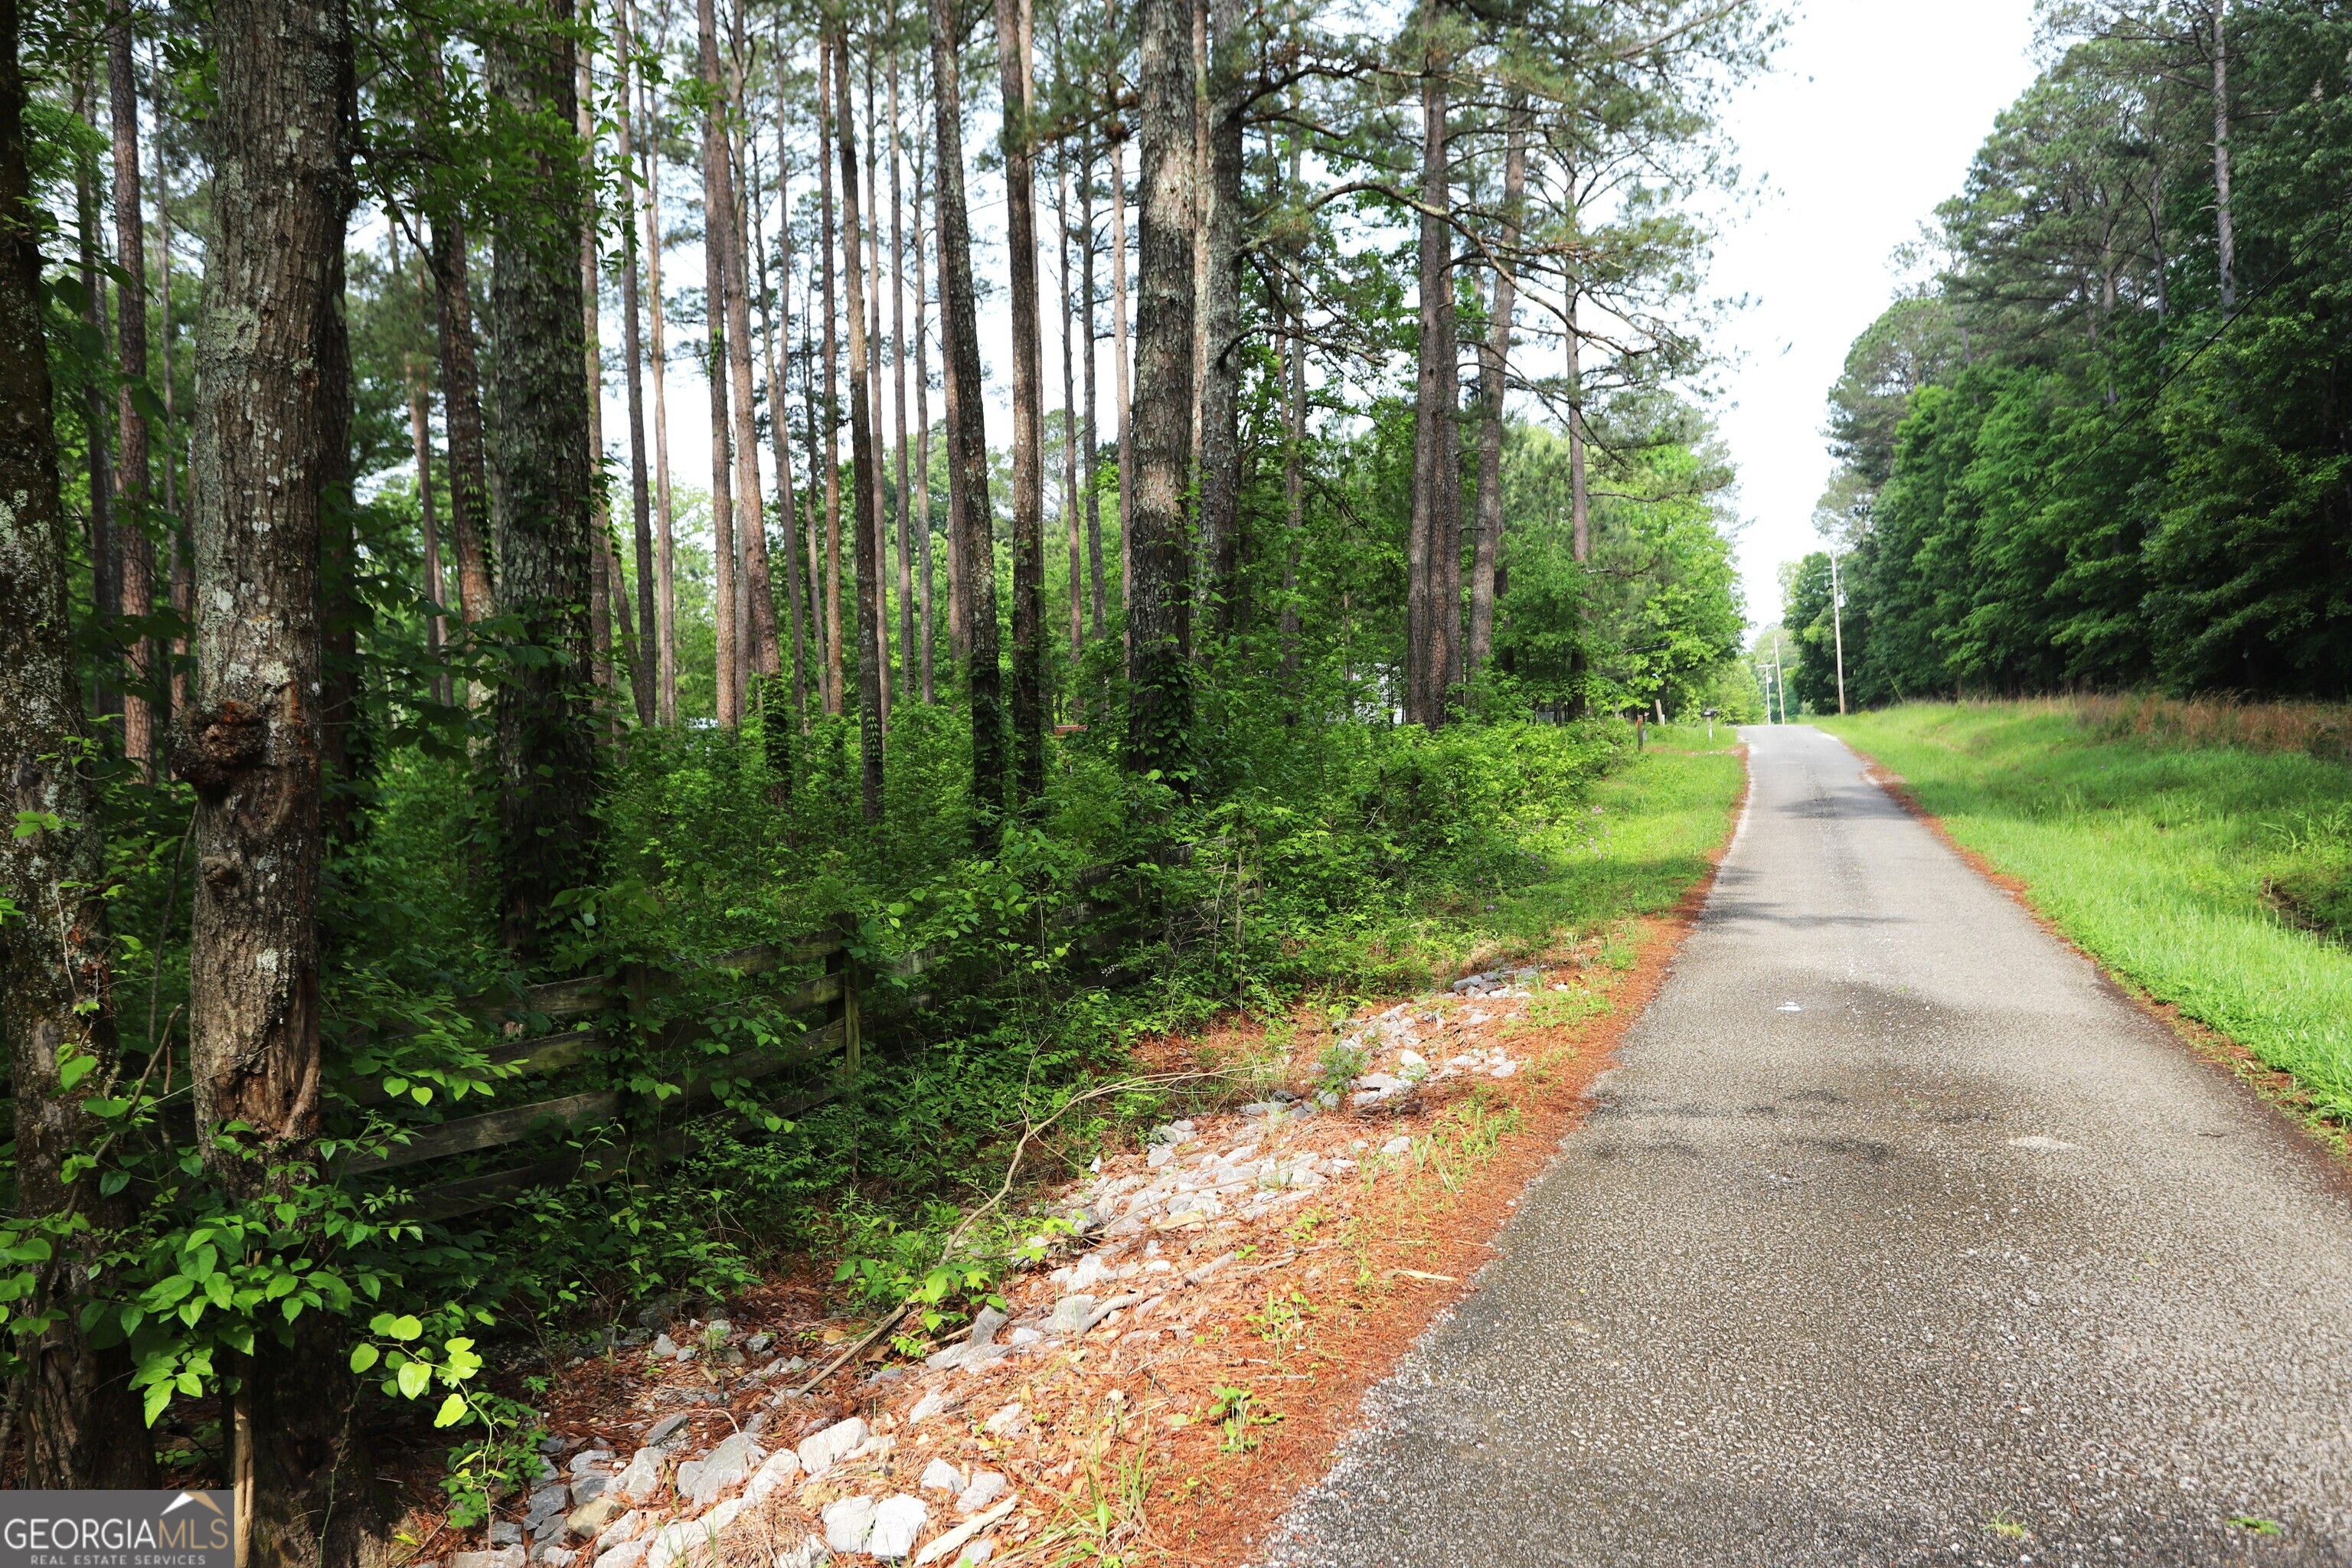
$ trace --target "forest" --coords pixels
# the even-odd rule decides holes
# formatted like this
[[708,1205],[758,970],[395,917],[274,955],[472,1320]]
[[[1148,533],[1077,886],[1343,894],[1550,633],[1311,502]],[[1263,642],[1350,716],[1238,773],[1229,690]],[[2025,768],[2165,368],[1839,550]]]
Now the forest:
[[[455,1519],[537,1463],[516,1352],[678,1291],[722,1299],[781,1252],[851,1258],[881,1303],[967,1304],[1014,1243],[939,1220],[1003,1169],[1007,1130],[1077,1104],[1144,1032],[1390,982],[1446,956],[1450,920],[1539,870],[1529,838],[1638,742],[1629,719],[1753,710],[1727,529],[1730,468],[1689,387],[1708,357],[1705,202],[1738,181],[1718,111],[1779,36],[1769,7],[1686,0],[1432,0],[1395,12],[1174,0],[830,1],[446,0],[0,1],[0,726],[15,812],[0,890],[0,988],[12,1100],[0,1468],[24,1487],[237,1486],[255,1563],[357,1562],[387,1517],[369,1446],[440,1444]],[[2293,239],[2265,196],[2241,218],[2251,305]],[[2174,315],[2212,319],[2182,266]],[[1084,1114],[1149,1114],[1144,1088]]]
[[[1820,712],[1925,697],[2134,689],[2343,700],[2352,670],[2352,268],[2344,226],[2352,212],[2352,116],[2346,92],[2352,16],[2317,0],[2064,0],[2042,9],[2046,69],[1998,120],[1960,192],[1940,206],[1916,258],[1934,271],[1856,339],[1830,399],[1829,436],[1842,466],[1814,520],[1831,546],[1803,562],[1790,589],[1785,622],[1803,651],[1791,692]],[[1832,552],[1844,606],[1832,612]]]

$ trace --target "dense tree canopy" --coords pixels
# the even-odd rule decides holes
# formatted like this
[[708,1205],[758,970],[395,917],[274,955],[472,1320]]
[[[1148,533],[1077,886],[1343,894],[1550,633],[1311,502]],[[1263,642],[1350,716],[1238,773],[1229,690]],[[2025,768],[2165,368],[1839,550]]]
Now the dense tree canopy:
[[[2105,0],[2047,10],[2056,61],[2000,118],[1962,191],[1939,211],[1945,267],[1929,290],[1899,300],[1859,339],[1832,397],[1831,437],[1846,470],[1824,501],[1825,522],[1844,552],[1846,675],[1861,701],[1934,693],[2128,686],[2343,697],[2352,668],[2352,254],[2344,243],[2352,195],[2352,99],[2346,95],[2352,24],[2340,7],[2301,0]],[[1832,680],[1825,557],[1808,567],[1788,620],[1804,637],[1808,700]]]

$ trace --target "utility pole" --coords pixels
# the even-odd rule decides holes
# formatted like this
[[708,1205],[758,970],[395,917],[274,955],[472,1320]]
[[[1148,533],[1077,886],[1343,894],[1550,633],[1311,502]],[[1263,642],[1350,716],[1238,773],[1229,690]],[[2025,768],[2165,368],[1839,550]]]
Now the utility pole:
[[1843,662],[1842,613],[1843,598],[1837,552],[1833,549],[1828,553],[1832,575],[1832,608],[1839,712],[1843,717],[1847,711]]

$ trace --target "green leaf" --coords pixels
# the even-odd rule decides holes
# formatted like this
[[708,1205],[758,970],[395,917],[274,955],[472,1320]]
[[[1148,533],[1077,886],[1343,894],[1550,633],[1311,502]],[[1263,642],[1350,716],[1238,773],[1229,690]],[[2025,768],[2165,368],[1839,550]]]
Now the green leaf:
[[381,1352],[375,1345],[370,1342],[362,1342],[353,1347],[350,1359],[350,1368],[353,1373],[364,1373],[381,1359]]
[[429,1363],[420,1361],[412,1361],[399,1369],[397,1379],[400,1393],[405,1397],[412,1399],[419,1398],[430,1385],[432,1369]]
[[379,1319],[376,1331],[392,1338],[405,1342],[418,1339],[424,1331],[421,1322],[415,1315],[403,1315],[385,1322]]
[[464,1420],[469,1411],[467,1403],[462,1395],[453,1393],[446,1398],[435,1418],[435,1426],[446,1427]]
[[171,1401],[173,1392],[171,1384],[163,1381],[148,1385],[143,1397],[145,1425],[152,1428]]

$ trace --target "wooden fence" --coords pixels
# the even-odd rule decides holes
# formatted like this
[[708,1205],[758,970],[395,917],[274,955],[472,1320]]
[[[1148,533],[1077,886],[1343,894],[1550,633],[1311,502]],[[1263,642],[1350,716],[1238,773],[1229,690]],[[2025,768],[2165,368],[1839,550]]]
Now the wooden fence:
[[[414,1188],[402,1211],[408,1218],[447,1219],[511,1201],[532,1188],[579,1181],[598,1184],[675,1157],[688,1146],[683,1121],[715,1107],[723,1085],[749,1084],[838,1061],[832,1071],[766,1110],[793,1116],[835,1098],[861,1069],[873,1031],[876,981],[887,982],[882,1024],[906,1037],[933,996],[904,987],[940,965],[937,949],[908,954],[878,975],[865,969],[842,934],[840,930],[716,955],[693,973],[750,978],[817,968],[769,1008],[806,1024],[799,1037],[769,1048],[713,1057],[665,1099],[605,1085],[409,1128],[376,1151],[345,1155],[338,1173],[358,1178],[570,1136],[572,1146],[491,1169],[445,1177]],[[467,1009],[502,1035],[488,1058],[507,1080],[552,1080],[611,1061],[606,1051],[627,1041],[654,1059],[669,1059],[713,1035],[706,1019],[693,1014],[656,1024],[655,1001],[685,987],[692,974],[659,973],[640,965],[620,975],[559,981],[523,988],[513,998]],[[1105,867],[1077,876],[1072,901],[1043,923],[1039,936],[1068,943],[1081,969],[1097,976],[1117,974],[1118,953],[1149,928],[1112,889],[1120,868]],[[380,1074],[345,1083],[346,1098],[363,1109],[393,1102]]]

